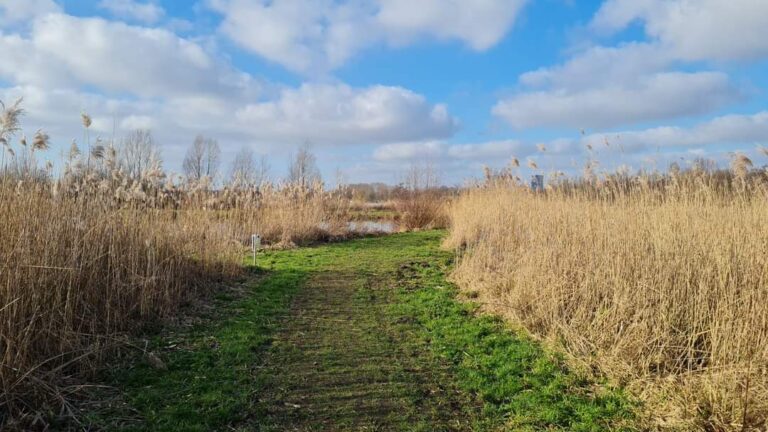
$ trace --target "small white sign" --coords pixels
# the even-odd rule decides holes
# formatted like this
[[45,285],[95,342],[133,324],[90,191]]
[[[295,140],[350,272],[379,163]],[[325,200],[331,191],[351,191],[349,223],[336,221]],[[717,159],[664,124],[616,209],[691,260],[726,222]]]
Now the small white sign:
[[256,266],[256,256],[257,252],[261,247],[261,238],[260,236],[256,234],[252,234],[251,239],[252,243],[253,265]]

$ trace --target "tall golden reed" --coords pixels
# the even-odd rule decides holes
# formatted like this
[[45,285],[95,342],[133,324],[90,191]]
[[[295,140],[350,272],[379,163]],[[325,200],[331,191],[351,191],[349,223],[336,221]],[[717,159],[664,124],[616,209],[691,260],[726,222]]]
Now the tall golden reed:
[[762,430],[768,418],[768,202],[765,173],[750,170],[751,160],[735,156],[732,174],[697,169],[665,176],[620,176],[560,184],[538,195],[507,181],[489,181],[484,186],[467,191],[451,206],[451,232],[445,246],[463,251],[453,277],[463,289],[477,291],[482,304],[568,352],[576,365],[597,367],[646,401],[647,423],[654,428],[672,430]]
[[174,314],[181,304],[215,281],[239,274],[247,241],[252,233],[260,233],[266,242],[288,246],[345,234],[346,224],[342,224],[344,207],[318,184],[311,189],[288,185],[267,185],[258,189],[204,190],[196,187],[154,186],[146,179],[134,182],[119,178],[119,173],[101,178],[69,176],[59,181],[0,179],[0,337],[0,412],[20,413],[51,409],[55,413],[67,399],[62,396],[62,377],[87,370],[99,360],[104,349],[115,345],[116,337],[150,320]]
[[[36,153],[48,149],[48,135],[38,130],[30,144],[22,135],[14,147],[14,136],[21,131],[19,118],[23,112],[18,102],[8,107],[0,104],[0,135],[3,155],[0,178],[0,430],[9,416],[21,417],[41,412],[66,414],[71,393],[80,388],[66,378],[90,370],[121,335],[153,319],[174,315],[179,306],[215,281],[240,274],[246,243],[252,233],[260,233],[266,242],[288,246],[347,234],[346,205],[339,191],[326,191],[320,183],[309,185],[284,184],[242,185],[235,183],[215,189],[207,178],[191,183],[170,178],[154,158],[137,179],[120,168],[116,149],[97,143],[84,155],[73,141],[61,177],[52,176],[50,163],[42,170],[35,161]],[[83,127],[90,127],[90,117],[83,115]]]

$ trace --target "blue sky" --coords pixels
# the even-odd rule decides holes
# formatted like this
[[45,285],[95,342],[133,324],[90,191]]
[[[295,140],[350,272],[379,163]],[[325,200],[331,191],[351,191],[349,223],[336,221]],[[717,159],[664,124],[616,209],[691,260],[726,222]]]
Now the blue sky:
[[[714,158],[724,167],[731,152],[742,151],[763,165],[756,146],[768,143],[768,72],[768,4],[762,0],[592,0],[203,0],[196,2],[157,0],[0,0],[0,101],[24,95],[28,134],[40,127],[48,130],[59,150],[82,136],[78,119],[84,110],[94,117],[94,132],[108,139],[136,128],[150,128],[160,144],[166,169],[178,171],[186,148],[199,132],[217,139],[224,151],[225,168],[239,149],[248,147],[270,159],[273,179],[284,175],[290,153],[305,142],[311,143],[325,177],[332,184],[338,170],[348,182],[379,181],[395,183],[410,164],[434,164],[445,183],[456,184],[480,174],[483,164],[500,169],[514,157],[535,161],[541,171],[579,172],[589,158],[599,159],[601,170],[663,168],[672,161],[688,163],[697,157]],[[57,162],[56,149],[49,157]]]

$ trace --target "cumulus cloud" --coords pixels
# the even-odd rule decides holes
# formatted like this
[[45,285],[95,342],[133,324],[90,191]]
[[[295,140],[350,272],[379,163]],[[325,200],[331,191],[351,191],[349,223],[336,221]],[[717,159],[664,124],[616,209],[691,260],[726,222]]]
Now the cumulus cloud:
[[452,144],[442,141],[405,142],[383,145],[376,148],[373,154],[375,160],[383,162],[412,162],[425,159],[445,162],[450,160],[463,161],[496,161],[501,160],[506,161],[514,155],[523,156],[535,150],[535,146],[526,145],[518,140],[502,140],[477,143]]
[[768,55],[768,3],[762,0],[607,0],[601,7],[591,22],[591,27],[598,31],[611,33],[622,30],[634,22],[642,23],[645,33],[663,48],[672,51],[676,57],[686,60],[748,60],[760,58]]
[[443,105],[431,105],[420,95],[399,87],[374,86],[360,89],[341,84],[336,85],[320,84],[305,84],[297,89],[284,89],[276,100],[248,105],[236,113],[237,120],[244,124],[259,124],[259,134],[291,140],[307,139],[317,142],[334,144],[375,143],[447,137],[453,134],[457,127],[457,120],[448,114],[447,108]]
[[149,130],[154,129],[157,125],[154,120],[151,116],[143,115],[129,115],[122,119],[120,123],[120,128],[124,130],[133,130],[140,129]]
[[375,160],[386,162],[397,161],[414,161],[424,159],[432,160],[442,157],[444,153],[444,143],[437,141],[429,141],[427,142],[410,142],[387,144],[376,148],[373,155]]
[[210,0],[209,5],[224,16],[219,31],[242,47],[250,51],[293,70],[307,72],[313,69],[332,69],[342,64],[356,51],[366,43],[372,23],[366,5],[352,2],[342,4],[331,0],[282,0],[272,1],[250,0]]
[[170,98],[166,100],[112,97],[71,88],[51,89],[29,85],[0,88],[0,100],[11,100],[24,95],[27,114],[23,123],[30,130],[42,127],[49,131],[55,143],[62,145],[81,135],[79,115],[84,110],[93,116],[93,133],[107,139],[115,132],[118,137],[132,129],[152,129],[166,149],[165,156],[172,166],[178,163],[183,150],[197,133],[205,133],[218,138],[224,148],[239,148],[245,143],[249,143],[261,151],[279,155],[307,140],[323,150],[343,145],[358,146],[445,137],[450,136],[456,127],[456,121],[442,106],[430,104],[421,96],[401,88],[383,87],[354,88],[342,84],[306,85],[296,88],[285,88],[271,100],[246,104],[235,100],[195,97]]
[[[136,122],[146,116],[155,115],[162,112],[162,104],[158,102],[129,98],[111,98],[100,94],[92,93],[73,88],[43,88],[32,85],[18,85],[7,87],[0,87],[0,100],[6,101],[24,97],[23,104],[26,114],[21,121],[28,133],[39,128],[45,129],[50,134],[54,144],[63,145],[82,136],[82,128],[79,118],[81,112],[86,111],[93,116],[93,124],[91,128],[95,136],[100,136],[106,139],[112,136],[113,129],[118,135],[136,126],[146,126]],[[169,124],[169,130],[179,131]]]
[[378,13],[376,19],[381,25],[386,33],[385,37],[394,42],[407,43],[420,37],[434,37],[444,39],[456,39],[465,43],[471,48],[478,51],[487,50],[503,38],[526,2],[522,0],[486,0],[476,1],[454,0],[423,0],[416,2],[409,0],[380,0]]
[[646,43],[633,42],[623,44],[617,47],[594,46],[578,53],[560,65],[542,68],[522,74],[519,79],[521,84],[531,88],[540,88],[553,87],[570,90],[576,90],[592,87],[600,86],[604,84],[630,83],[638,77],[656,73],[668,67],[674,60],[670,53],[661,50],[656,46]]
[[26,22],[36,17],[50,13],[61,12],[60,6],[52,0],[3,0],[0,4],[0,26],[9,25]]
[[[600,162],[601,169],[611,170],[623,164],[638,167],[648,164],[659,167],[683,157],[690,159],[698,157],[709,157],[722,160],[727,158],[729,152],[753,153],[757,146],[768,142],[768,110],[752,114],[724,115],[686,127],[666,126],[606,133],[594,133],[572,138],[563,137],[544,141],[529,141],[508,140],[461,144],[449,144],[444,141],[435,141],[400,143],[381,146],[374,151],[374,160],[382,166],[394,167],[426,160],[435,162],[465,176],[471,176],[478,173],[483,164],[500,167],[508,163],[512,156],[522,159],[532,158],[546,171],[560,170],[573,174],[579,174],[585,162],[592,157]],[[542,152],[539,146],[544,146],[547,150]]]
[[[492,112],[516,128],[547,127],[603,128],[706,114],[739,100],[743,92],[732,84],[725,73],[703,70],[702,60],[714,62],[763,58],[768,54],[768,3],[760,0],[736,0],[727,2],[718,0],[606,0],[593,18],[590,27],[599,33],[614,33],[625,29],[634,22],[642,23],[645,34],[645,40],[621,43],[616,46],[592,46],[576,52],[562,64],[530,71],[519,76],[520,87],[517,93],[501,98]],[[688,65],[686,72],[675,70]]]
[[100,8],[107,10],[117,17],[129,19],[149,24],[157,23],[165,14],[164,9],[156,3],[152,2],[143,3],[133,0],[102,0],[98,3]]
[[[749,115],[725,115],[688,127],[665,126],[636,131],[627,131],[609,135],[611,140],[628,152],[642,152],[659,148],[686,147],[701,149],[713,145],[738,145],[751,147],[768,141],[768,110]],[[596,146],[603,143],[606,139],[605,134],[594,134],[583,138],[580,143]]]
[[81,18],[58,13],[38,15],[22,33],[0,33],[0,47],[4,60],[0,65],[0,79],[10,84],[0,88],[0,99],[9,101],[24,95],[27,114],[25,125],[29,128],[45,127],[60,146],[81,135],[79,113],[86,110],[94,118],[92,133],[108,138],[138,128],[152,128],[167,151],[166,156],[171,166],[177,164],[183,148],[200,132],[217,137],[225,150],[249,144],[263,152],[285,152],[306,140],[326,148],[338,145],[370,145],[445,138],[457,131],[458,123],[444,105],[432,103],[423,96],[401,87],[383,86],[352,87],[341,83],[305,84],[294,87],[283,86],[255,78],[235,68],[222,57],[195,42],[163,29],[149,28],[97,18]]
[[[652,154],[662,159],[671,154],[679,155],[686,154],[697,156],[716,155],[734,151],[749,151],[768,141],[768,110],[751,114],[735,114],[721,116],[686,127],[674,126],[664,126],[635,130],[625,130],[616,132],[587,134],[578,138],[559,138],[542,143],[548,148],[547,153],[571,157],[578,156],[583,160],[589,155],[588,146],[605,162],[615,162],[626,157],[631,157],[638,161]],[[527,144],[522,147],[528,149],[536,148],[533,144]]]
[[63,15],[49,15],[36,21],[33,27],[32,40],[34,47],[59,62],[62,66],[57,70],[66,70],[81,81],[109,91],[124,91],[143,96],[162,96],[189,93],[198,93],[203,90],[233,94],[240,90],[242,75],[223,69],[197,44],[181,38],[166,30],[142,28],[95,18],[79,18]]
[[497,159],[507,160],[513,155],[525,149],[524,145],[520,141],[514,140],[504,140],[502,141],[493,141],[475,144],[462,144],[450,146],[447,151],[448,155],[454,158],[461,159],[490,160]]
[[72,85],[85,84],[110,92],[126,92],[145,97],[166,97],[207,92],[224,96],[234,96],[253,91],[255,86],[249,76],[227,67],[207,53],[200,45],[177,36],[167,30],[138,27],[97,18],[81,18],[60,14],[49,14],[34,20],[29,37],[24,37],[17,34],[0,35],[0,50],[9,61],[0,62],[0,76],[16,83],[55,88],[67,84]]
[[519,129],[546,126],[581,128],[602,128],[706,113],[738,99],[740,93],[730,85],[727,75],[715,72],[699,72],[693,73],[671,72],[642,76],[632,83],[605,83],[605,85],[572,90],[567,86],[545,91],[525,92],[501,101],[493,107],[493,113],[509,122],[512,126]]
[[339,67],[362,49],[377,44],[406,45],[424,38],[461,41],[474,50],[481,51],[492,47],[506,34],[527,0],[488,0],[468,2],[461,0],[423,0],[416,2],[404,0],[354,0],[343,2],[331,0],[208,0],[208,6],[224,16],[220,31],[244,48],[292,70],[304,73],[324,73]]

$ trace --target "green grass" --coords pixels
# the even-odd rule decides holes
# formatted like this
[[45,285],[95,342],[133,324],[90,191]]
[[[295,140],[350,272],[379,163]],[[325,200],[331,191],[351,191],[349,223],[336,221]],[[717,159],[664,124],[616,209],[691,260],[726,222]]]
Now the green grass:
[[457,288],[446,282],[444,272],[449,266],[431,264],[427,266],[415,265],[408,268],[412,274],[409,286],[401,289],[400,302],[394,305],[395,314],[415,317],[421,329],[421,336],[434,352],[450,361],[456,372],[456,379],[463,390],[479,394],[484,403],[485,415],[504,424],[508,430],[523,431],[557,430],[577,431],[630,430],[633,408],[629,398],[620,390],[590,382],[567,370],[561,357],[544,349],[529,337],[509,328],[495,317],[479,315],[475,305],[456,301]]
[[[260,276],[253,279],[238,296],[230,294],[217,299],[214,310],[191,327],[168,328],[153,336],[149,345],[167,364],[167,370],[155,369],[138,357],[114,366],[103,375],[106,382],[118,388],[127,407],[96,411],[85,420],[109,430],[205,431],[214,430],[280,430],[270,425],[314,424],[300,415],[274,411],[275,398],[295,396],[297,392],[278,395],[274,389],[295,384],[283,366],[313,360],[320,371],[316,377],[330,377],[335,363],[358,362],[352,354],[340,358],[336,350],[354,353],[378,352],[394,364],[389,376],[362,368],[345,379],[376,381],[398,379],[408,382],[408,370],[421,369],[419,385],[385,387],[383,397],[397,397],[403,408],[401,418],[381,418],[386,430],[430,430],[432,418],[476,430],[559,430],[592,431],[630,429],[633,407],[622,391],[586,380],[567,370],[561,358],[545,350],[535,341],[506,327],[500,320],[478,314],[475,306],[456,301],[456,289],[444,279],[451,263],[451,255],[438,249],[443,232],[431,231],[363,239],[302,249],[262,253],[258,260]],[[291,300],[320,303],[323,298],[312,284],[343,277],[350,281],[348,303],[341,283],[334,291],[336,300],[360,312],[343,316],[349,325],[316,330],[326,349],[312,356],[294,348],[294,335],[304,335],[306,329],[292,317]],[[338,391],[316,398],[318,406],[347,398]],[[329,309],[317,312],[336,319],[347,312]],[[349,338],[343,332],[363,328],[365,337]],[[312,382],[301,395],[312,397]]]
[[290,299],[300,286],[306,275],[300,271],[283,271],[268,276],[260,281],[247,284],[245,296],[222,295],[216,299],[217,310],[190,329],[176,328],[154,336],[150,341],[149,349],[159,353],[168,370],[155,369],[142,358],[131,358],[127,363],[116,365],[105,373],[106,382],[118,388],[131,408],[141,414],[142,421],[136,422],[130,415],[127,421],[117,423],[112,417],[113,413],[98,413],[93,421],[107,429],[133,431],[145,430],[168,431],[201,431],[220,430],[243,421],[247,418],[254,390],[250,369],[271,341],[271,337],[287,309]]

